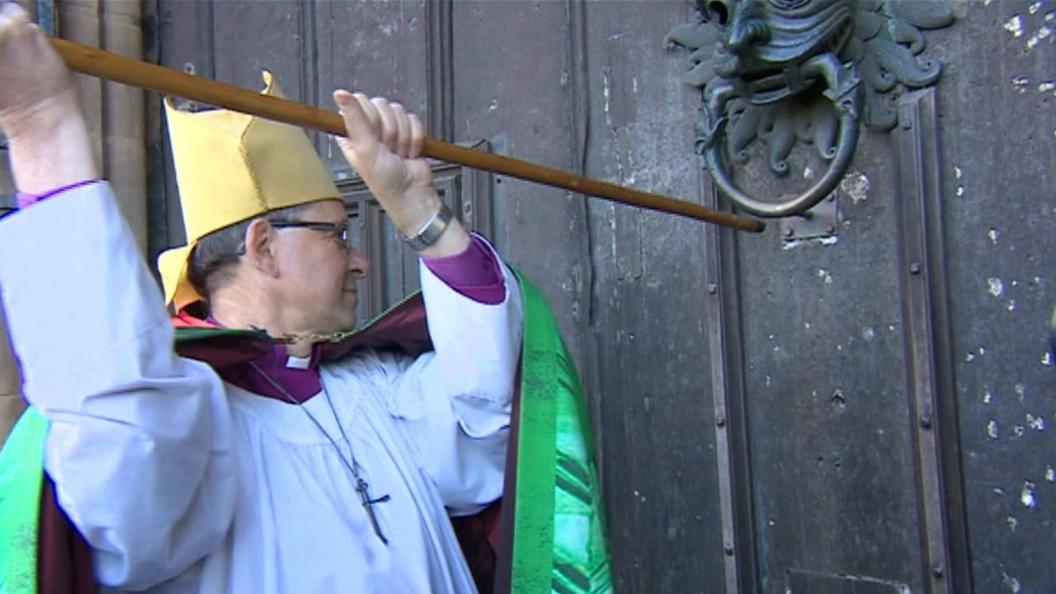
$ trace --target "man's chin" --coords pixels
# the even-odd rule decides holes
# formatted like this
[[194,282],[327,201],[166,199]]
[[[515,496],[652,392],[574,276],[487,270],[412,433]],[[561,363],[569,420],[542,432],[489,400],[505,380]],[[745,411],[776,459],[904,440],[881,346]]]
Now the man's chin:
[[350,330],[355,327],[357,320],[357,316],[354,308],[349,312],[344,312],[334,320],[333,327],[333,332],[341,332]]
[[358,295],[352,293],[351,298],[346,298],[343,304],[344,308],[341,317],[342,330],[347,330],[355,327],[358,320],[357,315]]
[[331,315],[324,319],[319,319],[310,333],[322,337],[346,333],[354,329],[357,319],[355,312],[346,312],[342,311]]

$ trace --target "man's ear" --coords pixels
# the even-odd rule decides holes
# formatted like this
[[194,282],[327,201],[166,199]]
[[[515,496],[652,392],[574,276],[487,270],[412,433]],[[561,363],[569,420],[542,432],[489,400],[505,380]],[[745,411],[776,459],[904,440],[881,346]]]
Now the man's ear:
[[246,231],[244,239],[245,247],[245,258],[251,268],[273,278],[278,276],[278,266],[275,251],[277,247],[275,242],[276,236],[274,228],[263,218],[257,218],[251,222]]

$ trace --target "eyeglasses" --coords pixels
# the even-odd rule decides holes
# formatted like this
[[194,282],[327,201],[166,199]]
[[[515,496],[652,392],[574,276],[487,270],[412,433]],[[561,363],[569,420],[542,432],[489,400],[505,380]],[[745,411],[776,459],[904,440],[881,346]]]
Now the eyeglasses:
[[329,233],[342,249],[348,250],[353,248],[349,226],[349,221],[345,221],[340,223],[330,222],[297,221],[287,220],[273,220],[269,219],[268,221],[271,226],[276,229],[289,228],[305,228],[320,232]]

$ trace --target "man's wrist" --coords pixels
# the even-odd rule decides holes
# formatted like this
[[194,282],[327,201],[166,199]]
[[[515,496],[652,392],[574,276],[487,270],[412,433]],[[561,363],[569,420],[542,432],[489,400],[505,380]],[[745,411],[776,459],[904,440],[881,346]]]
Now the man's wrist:
[[[30,194],[42,194],[53,189],[82,181],[101,178],[92,147],[91,136],[86,122],[77,105],[56,103],[48,106],[39,106],[33,114],[21,114],[17,124],[5,129],[9,134],[8,144],[10,152],[12,170],[18,190]],[[10,120],[5,120],[5,126],[9,126]]]
[[[420,193],[404,195],[400,200],[380,200],[392,222],[404,237],[415,237],[430,220],[434,218],[441,207],[442,202],[434,187]],[[444,257],[457,254],[465,250],[470,245],[470,237],[456,216],[450,220],[443,232],[433,244],[419,251],[419,256],[430,257]],[[397,209],[390,206],[396,202],[402,207]]]
[[102,180],[96,179],[87,179],[54,188],[42,194],[31,194],[23,192],[19,192],[16,196],[16,204],[19,209],[23,209],[56,195],[71,191],[89,185],[98,183]]
[[71,117],[84,120],[77,99],[76,91],[72,88],[56,95],[48,97],[30,105],[14,108],[0,114],[0,125],[8,139],[9,144],[27,144],[37,142],[43,137],[53,135],[70,126]]
[[390,218],[394,224],[404,237],[412,237],[418,234],[426,223],[435,216],[442,203],[436,191],[430,188],[429,192],[417,195],[408,195],[399,200],[383,201],[381,206],[386,207],[386,203],[399,203],[401,208],[388,210]]

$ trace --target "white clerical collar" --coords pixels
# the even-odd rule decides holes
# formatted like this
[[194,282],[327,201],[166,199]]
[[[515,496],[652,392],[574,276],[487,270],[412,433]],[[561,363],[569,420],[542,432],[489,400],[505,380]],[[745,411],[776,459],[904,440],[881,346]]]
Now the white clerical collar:
[[310,368],[311,355],[305,357],[301,357],[289,355],[285,366],[288,368],[305,370]]

